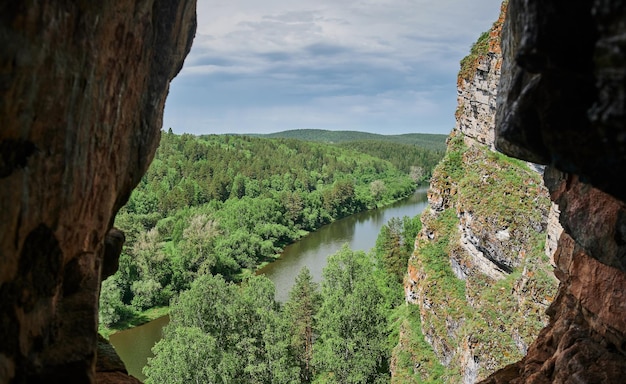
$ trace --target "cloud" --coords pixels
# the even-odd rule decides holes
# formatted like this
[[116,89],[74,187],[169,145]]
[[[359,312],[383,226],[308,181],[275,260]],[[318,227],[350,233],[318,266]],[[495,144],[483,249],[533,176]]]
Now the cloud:
[[459,60],[469,51],[470,44],[496,20],[501,2],[493,0],[319,0],[315,2],[299,2],[284,0],[234,0],[214,2],[198,0],[198,31],[190,54],[179,77],[173,81],[166,107],[164,123],[178,132],[204,133],[273,131],[296,128],[354,129],[383,129],[417,132],[423,129],[447,134],[453,125],[456,96],[455,86]]

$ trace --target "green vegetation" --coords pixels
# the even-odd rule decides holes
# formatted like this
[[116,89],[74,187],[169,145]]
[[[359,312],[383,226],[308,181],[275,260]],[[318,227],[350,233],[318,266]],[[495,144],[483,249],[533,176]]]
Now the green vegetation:
[[[390,249],[396,256],[407,239],[394,243],[379,238],[376,252],[351,251],[347,246],[328,258],[328,265],[324,268],[321,289],[313,280],[307,268],[301,271],[286,303],[282,306],[274,300],[274,286],[265,276],[250,276],[239,284],[226,281],[222,276],[202,275],[193,281],[190,288],[172,301],[170,316],[171,320],[164,333],[164,338],[152,348],[155,355],[144,369],[148,383],[210,382],[215,383],[247,382],[254,383],[383,383],[390,381],[389,361],[392,346],[398,341],[391,334],[395,307],[402,303],[401,287],[396,277],[387,272],[381,259],[384,249]],[[399,231],[411,237],[415,229],[408,217],[401,221],[407,225]]]
[[[126,233],[126,242],[118,272],[103,283],[100,307],[101,328],[104,334],[125,324],[131,325],[148,318],[146,310],[167,305],[180,292],[190,288],[193,281],[205,274],[222,275],[226,281],[243,281],[261,265],[275,259],[283,247],[325,224],[356,212],[388,204],[412,193],[416,185],[416,180],[386,160],[357,150],[316,142],[223,135],[195,136],[164,133],[153,163],[124,208],[118,213],[115,225]],[[433,164],[417,156],[412,167],[423,169],[419,182],[430,173]]]
[[363,132],[347,131],[332,131],[308,129],[286,131],[264,135],[256,135],[261,137],[293,139],[334,144],[340,147],[352,149],[390,162],[401,171],[411,175],[414,180],[419,183],[430,179],[431,171],[443,157],[445,152],[447,135],[437,134],[426,134],[420,133],[396,135],[383,135]]
[[483,32],[475,43],[472,44],[469,54],[462,59],[460,63],[461,68],[459,73],[459,77],[468,81],[476,74],[476,70],[478,63],[479,59],[483,57],[488,54],[489,50],[490,32]]
[[406,273],[407,263],[413,251],[415,238],[421,229],[421,223],[419,215],[412,218],[406,216],[403,218],[391,218],[388,223],[382,227],[379,233],[374,250],[376,256],[385,270],[390,276],[395,277],[396,281],[401,284]]
[[[109,327],[105,326],[101,323],[99,327],[99,333],[104,337],[108,339],[110,335],[116,332],[138,326],[167,315],[169,313],[169,309],[168,305],[163,307],[156,307],[143,311],[133,311],[129,307],[128,313],[122,320]],[[115,309],[109,308],[110,311]],[[120,310],[124,311],[124,307]]]
[[354,252],[345,247],[329,259],[323,274],[322,293],[323,300],[318,315],[317,327],[319,335],[314,346],[313,363],[319,373],[319,382],[328,383],[376,383],[389,381],[389,362],[390,351],[387,342],[387,316],[392,307],[390,297],[386,296],[385,283],[376,278],[374,260],[362,252]]
[[460,61],[460,71],[458,75],[459,82],[461,79],[469,81],[478,73],[476,72],[480,59],[488,55],[491,47],[499,47],[501,43],[500,39],[502,24],[504,20],[504,13],[508,5],[508,0],[504,0],[501,6],[501,14],[498,20],[496,20],[490,30],[481,34],[475,43],[472,44],[469,54]]
[[308,383],[312,381],[314,376],[313,355],[313,348],[316,336],[316,317],[323,300],[318,288],[318,284],[314,282],[309,271],[305,266],[296,278],[295,283],[290,292],[289,299],[283,308],[283,312],[286,323],[287,331],[286,336],[290,346],[295,363],[299,369],[299,378],[301,383]]
[[284,340],[278,305],[274,299],[274,286],[270,280],[262,276],[248,278],[239,285],[227,282],[220,276],[203,275],[193,282],[190,290],[181,293],[171,306],[170,324],[166,327],[164,337],[153,349],[155,356],[144,370],[149,383],[175,383],[196,382],[217,383],[221,382],[280,383],[292,382],[297,373],[296,367],[284,358],[288,353],[288,343]]
[[[179,136],[168,133],[164,137],[152,167],[115,222],[128,236],[118,273],[102,283],[100,316],[104,327],[119,327],[149,316],[145,311],[170,305],[170,322],[161,341],[154,348],[155,356],[144,370],[149,382],[354,383],[381,383],[391,381],[390,366],[395,370],[396,382],[430,383],[459,381],[458,358],[445,368],[437,359],[442,350],[455,351],[465,343],[473,345],[474,353],[493,367],[519,359],[519,343],[528,343],[544,322],[542,310],[554,294],[554,284],[543,249],[540,220],[548,203],[537,175],[523,163],[478,146],[467,147],[460,133],[450,138],[448,153],[433,172],[432,184],[444,194],[443,211],[418,218],[391,219],[382,229],[373,250],[368,254],[344,248],[329,258],[320,287],[306,269],[301,272],[284,306],[274,300],[274,285],[264,276],[254,276],[254,270],[263,263],[271,262],[285,245],[335,219],[363,210],[386,204],[413,192],[416,182],[430,176],[432,164],[428,153],[387,142],[351,141],[338,144],[240,136]],[[514,265],[513,273],[496,282],[478,273],[460,281],[450,265],[450,255],[470,264],[459,245],[459,207],[484,223],[475,231],[493,233],[506,229],[513,240],[504,252]],[[420,273],[420,286],[431,301],[427,310],[404,304],[402,284],[407,264]],[[413,249],[416,235],[424,222],[431,238],[421,239],[417,253]],[[517,294],[520,289],[531,293],[502,301],[502,292]],[[438,339],[430,346],[421,330]],[[394,148],[408,153],[405,160],[395,155]]]
[[439,134],[430,134],[418,133],[395,135],[384,135],[364,132],[352,131],[333,131],[314,129],[299,129],[257,136],[271,138],[282,138],[293,139],[316,142],[333,143],[337,144],[341,143],[365,141],[385,142],[417,146],[423,149],[444,152],[446,148],[445,142],[447,135]]
[[[352,141],[339,144],[340,147],[351,149],[377,157],[388,161],[401,171],[410,175],[413,180],[420,182],[429,180],[431,176],[431,171],[439,162],[443,157],[444,150],[426,150],[421,146],[391,142],[366,140],[368,141]],[[421,164],[419,167],[415,164]]]
[[[424,312],[423,323],[420,322],[419,307],[411,305],[407,311],[399,313],[397,322],[402,326],[402,333],[394,353],[397,360],[397,373],[399,377],[406,377],[409,382],[424,383],[449,382],[451,372],[455,372],[453,366],[444,369],[438,362],[432,346],[424,341],[423,329],[440,338],[437,342],[438,347],[451,351],[455,351],[462,337],[449,329],[456,328],[450,324],[462,324],[467,318],[472,316],[470,308],[466,301],[466,290],[465,283],[457,278],[453,272],[449,261],[450,255],[458,243],[458,219],[453,209],[447,209],[432,221],[430,217],[424,217],[425,225],[437,235],[431,242],[423,240],[419,243],[415,256],[409,259],[410,268],[422,271],[420,285],[423,289],[422,294],[431,300],[431,306]],[[417,365],[420,369],[413,369]]]
[[[460,382],[460,359],[454,358],[444,371],[437,364],[428,369],[423,369],[423,361],[429,361],[436,349],[438,355],[470,346],[480,365],[479,375],[485,375],[489,369],[514,362],[523,356],[523,344],[528,345],[546,322],[545,311],[556,291],[556,284],[549,261],[544,250],[545,232],[543,226],[549,203],[547,194],[543,189],[539,174],[529,169],[526,163],[489,150],[482,145],[466,146],[462,134],[456,133],[450,136],[448,152],[434,171],[431,186],[441,192],[442,211],[435,214],[424,214],[422,220],[430,235],[430,240],[422,239],[413,257],[409,260],[410,268],[420,273],[419,287],[422,296],[428,298],[428,309],[422,311],[421,323],[407,315],[399,315],[401,330],[400,341],[394,352],[397,376],[406,378],[406,382],[427,382],[431,381]],[[512,272],[499,280],[493,280],[475,269],[462,280],[452,271],[450,259],[454,259],[459,264],[471,269],[474,262],[460,245],[459,218],[460,213],[472,216],[470,226],[474,235],[479,236],[484,244],[490,242],[510,265]],[[501,245],[494,235],[504,230],[507,234],[506,243]],[[422,330],[434,341],[433,346],[420,341]],[[422,369],[413,369],[417,363]]]
[[406,304],[398,307],[394,312],[392,319],[394,332],[393,336],[397,343],[393,350],[395,373],[392,383],[405,384],[415,383],[416,384],[434,384],[443,382],[443,379],[446,372],[445,367],[442,365],[423,335],[420,319],[419,307],[414,305]]

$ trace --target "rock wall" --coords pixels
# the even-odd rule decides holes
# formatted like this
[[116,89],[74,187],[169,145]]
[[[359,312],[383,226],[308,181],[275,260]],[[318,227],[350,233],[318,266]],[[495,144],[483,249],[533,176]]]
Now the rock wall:
[[[500,37],[505,11],[503,6],[503,12],[490,31],[480,38],[469,57],[473,61],[463,60],[459,80],[459,93],[456,128],[450,135],[446,156],[433,174],[429,191],[429,207],[421,216],[423,227],[416,242],[416,249],[409,262],[405,291],[408,304],[419,306],[419,331],[443,367],[443,374],[433,377],[432,364],[427,364],[429,353],[419,346],[411,351],[413,366],[403,373],[397,358],[393,359],[394,382],[417,382],[430,380],[454,383],[473,383],[525,354],[533,338],[548,321],[545,312],[556,292],[557,283],[547,250],[553,250],[543,243],[547,232],[558,237],[558,228],[547,229],[550,209],[548,191],[535,168],[494,152],[494,132],[497,92],[501,68]],[[403,325],[399,345],[409,346],[407,326]],[[484,51],[475,48],[479,43]]]
[[[430,196],[430,208],[422,213],[422,229],[416,242],[416,249],[409,262],[408,273],[405,283],[405,293],[408,303],[419,307],[420,331],[446,371],[441,380],[451,383],[473,383],[525,354],[533,339],[547,323],[546,310],[556,292],[557,281],[554,277],[551,259],[546,255],[544,243],[550,207],[547,189],[542,184],[540,175],[522,162],[508,164],[509,160],[479,143],[467,147],[462,141],[473,141],[455,131],[452,138],[462,150],[450,146],[443,165],[437,168],[431,181]],[[446,163],[452,153],[459,153],[463,166],[459,174],[452,174]],[[418,351],[415,355],[415,364],[426,367],[423,363],[424,354]],[[423,380],[431,373],[417,371]]]
[[626,305],[623,297],[626,290],[626,219],[624,201],[626,194],[623,179],[626,162],[626,51],[624,47],[626,4],[620,1],[601,0],[567,3],[553,0],[531,1],[511,0],[503,34],[504,61],[498,104],[496,144],[501,150],[513,156],[549,165],[546,177],[552,200],[558,205],[564,230],[558,242],[554,259],[560,284],[557,297],[549,308],[550,322],[531,346],[525,358],[493,374],[484,383],[622,383],[626,374]]
[[158,145],[164,104],[170,82],[180,69],[195,34],[195,0],[134,0],[82,2],[24,0],[0,2],[0,119],[0,214],[0,383],[51,382],[94,382],[97,332],[97,306],[101,279],[114,271],[124,235],[111,229],[115,215],[146,170]]
[[477,56],[464,59],[462,65],[467,68],[463,68],[458,78],[456,121],[455,129],[479,143],[495,149],[495,132],[494,127],[497,91],[500,77],[502,60],[500,37],[505,15],[504,8],[499,18],[483,38],[487,39],[482,43],[483,47],[474,47]]

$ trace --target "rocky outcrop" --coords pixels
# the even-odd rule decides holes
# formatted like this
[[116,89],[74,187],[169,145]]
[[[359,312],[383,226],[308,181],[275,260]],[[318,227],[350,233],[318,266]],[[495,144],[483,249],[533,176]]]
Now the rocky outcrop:
[[[496,153],[494,140],[496,104],[502,59],[500,51],[500,36],[506,8],[506,1],[499,19],[488,33],[484,34],[472,48],[472,52],[461,64],[456,128],[450,135],[446,157],[433,173],[429,193],[429,208],[422,215],[422,231],[418,237],[414,254],[409,261],[405,290],[407,302],[419,307],[419,330],[411,329],[404,322],[395,356],[402,354],[402,346],[410,344],[403,335],[420,333],[445,369],[439,379],[446,382],[472,383],[485,378],[508,362],[512,362],[526,354],[533,339],[548,322],[546,311],[555,296],[558,282],[553,274],[554,254],[562,229],[558,221],[559,207],[550,204],[548,190],[541,180],[543,167],[516,161]],[[422,368],[403,371],[396,357],[393,368],[403,382],[432,379],[433,371],[427,372]],[[415,367],[425,367],[431,357],[415,342],[411,354]]]
[[110,230],[117,210],[123,205],[149,165],[158,144],[164,104],[170,81],[181,68],[195,32],[195,0],[125,0],[113,2],[3,1],[0,7],[0,112],[2,124],[0,132],[0,304],[0,383],[49,382],[94,382],[97,332],[97,305],[102,272],[111,273],[116,267],[116,258],[124,236],[112,231],[105,247],[105,237]]
[[[555,294],[557,282],[543,244],[546,235],[550,206],[548,193],[536,169],[523,162],[513,160],[495,152],[493,138],[497,88],[501,64],[500,33],[505,10],[492,29],[478,40],[468,58],[463,60],[459,80],[459,105],[456,128],[449,137],[446,156],[433,173],[429,193],[430,208],[421,213],[422,230],[417,239],[415,252],[409,261],[405,290],[407,303],[419,307],[419,330],[408,329],[405,321],[395,356],[403,354],[401,346],[411,344],[403,335],[420,333],[433,352],[427,351],[416,342],[417,349],[412,350],[413,368],[402,370],[399,358],[395,359],[394,377],[402,377],[402,382],[432,380],[434,370],[426,371],[432,352],[443,368],[438,380],[453,383],[472,383],[487,376],[500,367],[521,357],[526,353],[533,338],[547,322],[546,310]],[[550,230],[556,236],[559,230]]]
[[113,346],[99,334],[97,344],[97,359],[96,363],[97,381],[98,384],[137,384],[142,383],[136,378],[129,375],[123,362],[116,352]]
[[[626,273],[610,265],[610,260],[618,255],[621,241],[616,236],[616,229],[622,226],[621,222],[626,208],[623,202],[578,180],[578,177],[551,171],[550,185],[553,199],[564,209],[560,217],[566,228],[559,240],[555,255],[556,275],[560,281],[558,294],[548,311],[550,322],[534,342],[524,359],[492,375],[484,383],[614,383],[621,382],[626,371],[625,344],[626,323],[625,319],[626,307],[623,296],[626,285]],[[586,224],[582,233],[574,228],[583,229],[580,219],[584,217]]]
[[[475,100],[461,88],[455,135],[466,133],[464,141],[471,148],[446,157],[443,166],[453,177],[434,176],[430,210],[423,220],[424,227],[405,287],[408,301],[419,305],[421,328],[437,357],[448,368],[443,381],[471,382],[481,379],[482,368],[495,369],[494,349],[480,347],[494,339],[481,337],[495,326],[501,328],[503,337],[509,333],[515,344],[526,356],[484,379],[483,383],[621,383],[626,373],[626,306],[622,297],[626,291],[626,192],[622,180],[626,158],[626,108],[623,96],[626,92],[626,55],[624,45],[626,6],[621,2],[606,0],[582,2],[533,1],[511,0],[503,32],[503,52],[502,75],[498,89],[495,146],[511,156],[546,165],[545,182],[553,202],[548,219],[545,249],[559,282],[558,292],[546,312],[550,320],[533,342],[489,317],[457,312],[464,304],[458,285],[442,271],[427,268],[433,259],[430,246],[442,236],[443,222],[451,220],[448,209],[453,208],[459,227],[460,246],[444,249],[450,257],[450,275],[465,281],[465,300],[472,310],[480,312],[486,303],[472,286],[472,277],[482,274],[492,280],[507,281],[507,267],[517,265],[525,258],[506,257],[512,264],[503,263],[502,253],[492,247],[512,235],[507,229],[475,224],[484,221],[484,215],[466,205],[472,201],[462,197],[470,183],[453,181],[465,179],[474,141],[490,146],[490,136],[474,127],[488,124],[491,89],[486,84],[490,66],[477,67],[477,86],[468,85],[471,80],[459,80],[460,85],[480,94]],[[536,272],[523,265],[520,275],[500,299],[520,304],[529,298],[535,303],[516,313],[525,319],[550,303],[550,296],[536,279]],[[441,281],[448,287],[445,291],[437,287]]]
[[565,172],[579,175],[582,180],[623,200],[626,198],[626,191],[621,180],[626,163],[626,136],[623,131],[626,112],[624,105],[624,85],[626,81],[626,54],[623,49],[624,43],[623,21],[626,16],[626,5],[616,0],[591,0],[565,4],[557,0],[541,1],[526,1],[516,0],[509,3],[509,14],[504,29],[502,44],[504,55],[498,105],[496,145],[502,152],[540,164],[550,164]]
[[502,58],[500,46],[500,36],[505,14],[503,5],[503,12],[490,30],[484,34],[472,48],[472,54],[463,60],[460,74],[458,78],[457,97],[456,124],[455,129],[461,132],[467,137],[493,149],[495,140],[493,127],[495,118],[497,90],[500,77]]
[[[423,228],[418,237],[415,251],[409,262],[408,273],[405,283],[405,293],[408,304],[419,306],[421,332],[447,373],[446,382],[473,383],[526,353],[533,338],[548,321],[545,312],[555,293],[557,282],[554,277],[549,257],[545,253],[543,242],[546,236],[547,218],[550,207],[547,190],[542,184],[540,175],[522,162],[514,163],[481,144],[466,147],[464,142],[475,142],[455,131],[452,136],[446,157],[434,173],[431,183],[432,206],[421,214]],[[462,166],[455,175],[451,161],[456,155]],[[422,366],[423,353],[416,353],[415,363]]]
[[548,217],[546,236],[545,251],[550,258],[551,265],[555,266],[556,268],[556,264],[554,260],[554,256],[557,250],[558,244],[560,237],[563,232],[563,228],[559,221],[560,213],[559,206],[552,202],[550,209]]
[[549,308],[550,322],[530,347],[525,358],[491,375],[484,383],[622,383],[626,374],[626,307],[623,295],[626,290],[626,213],[624,202],[626,197],[623,179],[626,162],[626,52],[624,48],[626,5],[622,1],[600,0],[577,2],[511,0],[503,34],[504,61],[498,105],[496,146],[512,156],[549,165],[546,180],[552,199],[560,209],[560,221],[564,229],[557,245],[554,261],[560,284],[557,297]]

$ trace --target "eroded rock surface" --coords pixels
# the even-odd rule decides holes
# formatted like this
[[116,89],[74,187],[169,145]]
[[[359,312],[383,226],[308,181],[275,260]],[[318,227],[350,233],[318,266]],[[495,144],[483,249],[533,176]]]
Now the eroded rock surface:
[[[408,305],[419,307],[419,326],[410,329],[405,322],[392,360],[392,383],[431,381],[441,371],[435,379],[443,382],[472,384],[486,377],[503,365],[517,360],[525,354],[533,338],[548,321],[545,312],[555,293],[557,282],[553,275],[549,257],[544,253],[542,240],[547,230],[550,207],[548,193],[537,170],[522,162],[514,161],[494,152],[494,120],[501,61],[500,34],[505,10],[488,33],[480,37],[469,57],[463,60],[458,85],[457,125],[449,138],[446,156],[433,173],[428,194],[430,207],[421,214],[422,230],[417,238],[415,251],[410,259],[405,284],[405,295]],[[418,343],[411,344],[411,340],[423,336],[441,367],[433,368],[431,354]],[[404,353],[403,360],[412,359],[410,367],[399,357]]]
[[560,210],[560,221],[564,228],[554,255],[557,276],[560,281],[559,293],[549,309],[550,322],[529,349],[524,359],[493,374],[483,383],[623,383],[626,373],[626,223],[624,202],[626,197],[623,179],[626,162],[626,46],[625,2],[601,0],[575,2],[511,0],[503,34],[503,65],[496,123],[496,147],[513,156],[553,166],[545,175],[552,199]]
[[556,0],[537,1],[511,0],[508,7],[509,13],[504,28],[502,46],[504,55],[500,85],[496,130],[496,145],[502,152],[540,164],[551,164],[563,171],[579,175],[582,180],[612,194],[622,200],[626,199],[626,189],[622,186],[623,171],[626,167],[626,135],[623,130],[626,119],[626,94],[623,87],[626,82],[626,45],[624,20],[626,16],[626,3],[614,0],[595,0],[564,2]]
[[488,36],[484,44],[486,48],[484,54],[479,55],[473,63],[463,63],[471,68],[467,68],[467,74],[459,76],[457,91],[456,130],[462,132],[465,136],[491,148],[495,148],[494,127],[497,93],[501,70],[502,60],[500,39],[501,31],[505,16],[504,6],[499,18],[488,32]]
[[[97,330],[97,307],[102,270],[107,274],[116,268],[115,253],[123,238],[111,231],[109,251],[105,252],[105,237],[111,229],[114,217],[146,170],[158,145],[164,104],[170,82],[180,69],[195,34],[195,0],[124,0],[115,2],[5,1],[0,4],[0,167],[0,382],[94,382]],[[105,253],[114,257],[103,261]]]
[[[547,312],[550,316],[550,323],[540,334],[523,360],[497,372],[483,383],[622,383],[626,368],[626,302],[624,296],[626,289],[626,274],[621,270],[602,261],[623,254],[619,231],[623,224],[625,204],[608,194],[579,181],[578,177],[560,174],[561,178],[555,176],[549,183],[553,199],[562,207],[561,220],[566,229],[560,237],[554,259],[557,268],[555,272],[560,281],[559,292]],[[580,220],[584,217],[588,225],[583,233],[570,228],[583,228]],[[559,175],[557,171],[550,171],[551,176]]]

